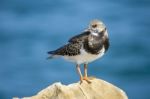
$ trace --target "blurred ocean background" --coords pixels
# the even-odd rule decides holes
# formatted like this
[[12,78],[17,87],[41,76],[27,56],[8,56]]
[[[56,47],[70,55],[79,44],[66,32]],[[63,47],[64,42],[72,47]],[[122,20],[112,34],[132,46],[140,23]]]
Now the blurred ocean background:
[[67,62],[62,59],[46,60],[47,55],[47,51],[55,49],[59,47],[67,42],[69,38],[77,34],[86,29],[89,23],[93,19],[99,19],[103,21],[106,25],[109,33],[110,41],[111,45],[107,53],[101,59],[89,64],[89,75],[95,76],[99,78],[103,79],[119,87],[125,91],[130,99],[150,99],[150,0],[71,0],[4,0],[0,0],[0,99],[10,99],[16,96],[20,97],[27,96],[31,96],[35,94],[42,89],[55,82],[62,82],[63,84],[67,84],[77,82],[79,78],[76,72],[75,65],[71,63]]

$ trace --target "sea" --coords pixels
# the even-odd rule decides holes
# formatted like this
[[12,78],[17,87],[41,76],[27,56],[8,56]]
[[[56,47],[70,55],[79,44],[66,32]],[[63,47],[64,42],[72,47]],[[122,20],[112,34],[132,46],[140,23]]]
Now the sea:
[[[0,99],[10,99],[13,97],[25,97],[34,95],[41,90],[52,84],[56,82],[60,82],[63,84],[67,85],[71,83],[75,83],[79,81],[79,77],[76,72],[75,64],[68,62],[61,58],[59,58],[48,60],[46,59],[48,56],[47,52],[58,48],[67,43],[68,39],[73,36],[79,34],[85,30],[88,26],[91,20],[96,19],[102,20],[105,24],[109,33],[110,45],[109,49],[105,55],[100,59],[88,64],[88,75],[93,76],[111,83],[124,90],[126,93],[129,99],[150,99],[150,0],[0,0]],[[82,70],[83,72],[83,66],[81,66]]]

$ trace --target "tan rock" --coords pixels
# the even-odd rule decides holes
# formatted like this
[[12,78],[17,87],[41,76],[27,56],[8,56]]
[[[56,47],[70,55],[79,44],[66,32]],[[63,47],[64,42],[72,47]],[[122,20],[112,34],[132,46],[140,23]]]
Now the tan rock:
[[[85,81],[84,80],[82,84],[78,83],[74,83],[66,86],[67,85],[63,85],[59,82],[49,86],[41,91],[36,95],[35,96],[20,98],[23,99],[128,99],[128,98],[124,91],[123,91],[119,88],[103,80],[98,79],[94,78],[91,80],[92,82],[93,83],[89,84]],[[18,98],[13,98],[16,99],[20,99]]]

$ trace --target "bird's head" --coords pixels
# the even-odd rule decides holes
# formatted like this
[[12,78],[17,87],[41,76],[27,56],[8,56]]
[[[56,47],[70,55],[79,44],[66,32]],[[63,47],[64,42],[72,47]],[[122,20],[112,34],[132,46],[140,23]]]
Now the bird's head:
[[96,33],[100,33],[106,29],[106,28],[103,22],[99,20],[95,20],[91,21],[91,22],[89,26],[89,29],[94,32]]

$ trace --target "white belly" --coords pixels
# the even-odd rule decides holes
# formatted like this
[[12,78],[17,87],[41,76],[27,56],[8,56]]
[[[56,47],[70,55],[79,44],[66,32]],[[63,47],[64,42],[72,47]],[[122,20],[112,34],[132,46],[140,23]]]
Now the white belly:
[[73,62],[77,64],[89,63],[103,56],[104,54],[104,48],[103,48],[98,55],[90,54],[85,51],[86,50],[81,49],[81,54],[80,55],[72,56],[64,56],[65,59],[69,61]]

